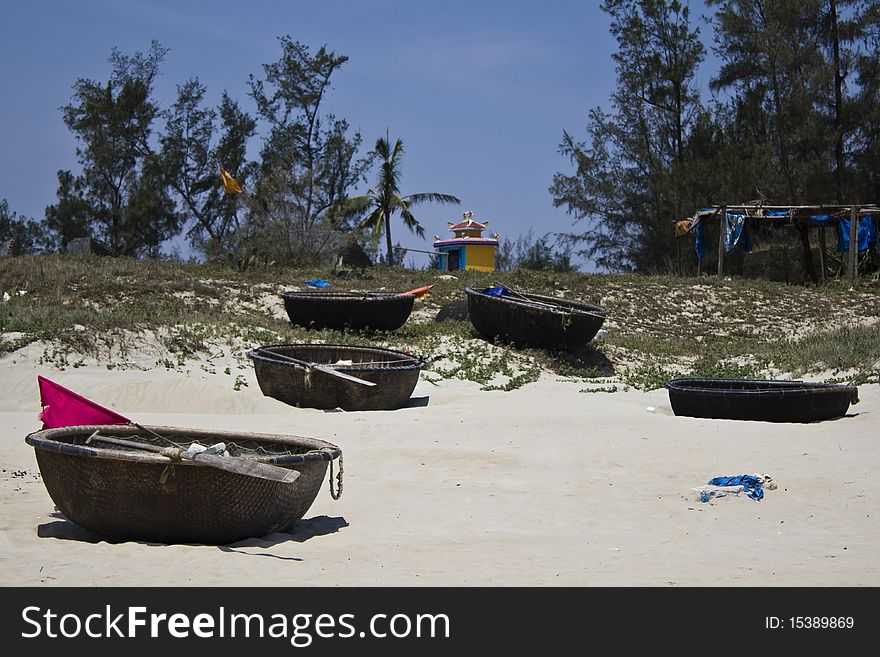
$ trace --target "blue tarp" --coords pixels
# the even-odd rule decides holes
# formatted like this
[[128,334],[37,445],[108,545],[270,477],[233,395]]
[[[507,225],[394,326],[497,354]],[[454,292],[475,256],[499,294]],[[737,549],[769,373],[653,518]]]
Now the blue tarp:
[[[858,225],[858,251],[860,252],[868,249],[877,242],[877,237],[876,230],[873,219],[874,218],[870,215],[860,217]],[[838,252],[846,252],[849,250],[850,228],[851,223],[849,218],[840,218],[838,225]]]
[[725,240],[725,248],[729,253],[737,244],[749,254],[752,250],[752,245],[748,230],[745,225],[745,218],[744,214],[736,212],[726,212]]
[[484,293],[491,296],[500,297],[512,296],[509,290],[505,286],[501,285],[495,285],[497,286],[490,287],[483,290]]
[[[728,252],[738,245],[749,254],[752,250],[752,244],[749,232],[745,225],[745,217],[742,213],[726,212],[725,231],[725,248]],[[698,222],[693,230],[695,237],[695,250],[699,260],[704,261],[708,255],[708,248],[705,242],[702,222]]]
[[311,279],[303,282],[307,285],[313,287],[322,288],[331,286],[331,283],[325,280],[321,279]]
[[706,260],[708,253],[708,249],[703,238],[703,226],[701,222],[696,225],[694,229],[695,241],[695,250],[699,260],[702,261]]
[[747,494],[749,498],[758,501],[762,499],[764,495],[762,480],[752,475],[741,475],[737,476],[724,476],[711,479],[707,484],[714,486],[743,486],[743,492]]
[[[749,229],[746,225],[746,217],[741,212],[727,212],[725,216],[724,231],[725,250],[731,252],[737,245],[747,252],[752,252],[752,243]],[[858,229],[858,251],[862,252],[878,244],[878,231],[874,218],[870,215],[860,217]],[[850,218],[842,217],[837,222],[838,252],[847,252],[849,248],[849,240]],[[695,237],[695,251],[700,261],[706,260],[709,251],[705,241],[702,222],[697,221],[692,230]],[[773,220],[790,218],[791,212],[784,210],[768,210],[765,216],[774,228],[780,228],[785,225]],[[827,224],[832,218],[827,214],[818,214],[810,217],[810,223],[817,225]],[[752,226],[757,227],[759,223]]]

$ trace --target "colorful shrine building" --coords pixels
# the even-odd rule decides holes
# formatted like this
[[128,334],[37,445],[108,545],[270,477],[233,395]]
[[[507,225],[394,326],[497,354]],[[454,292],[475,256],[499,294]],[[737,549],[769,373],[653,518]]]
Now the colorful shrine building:
[[482,223],[477,222],[472,219],[472,213],[469,211],[464,213],[462,221],[455,224],[449,223],[449,228],[454,234],[454,238],[442,240],[436,235],[433,247],[439,254],[437,269],[447,271],[466,270],[489,271],[495,271],[495,251],[498,245],[498,234],[491,238],[483,237],[482,233],[488,229],[488,222]]

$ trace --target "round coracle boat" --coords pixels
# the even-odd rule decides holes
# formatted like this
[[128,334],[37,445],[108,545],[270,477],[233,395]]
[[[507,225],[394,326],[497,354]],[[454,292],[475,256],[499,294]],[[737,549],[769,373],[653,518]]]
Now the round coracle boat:
[[286,292],[282,295],[287,314],[292,323],[307,328],[344,330],[342,329],[384,331],[398,329],[406,322],[412,311],[416,295],[385,292]]
[[608,312],[605,308],[580,302],[528,292],[511,293],[505,288],[500,288],[504,294],[497,296],[487,292],[496,288],[479,289],[467,287],[465,291],[468,299],[468,315],[475,329],[486,337],[512,343],[517,346],[527,346],[566,350],[575,350],[582,347],[595,337],[605,320]]
[[301,344],[285,344],[260,347],[247,353],[253,362],[258,383],[263,394],[294,406],[327,409],[339,408],[349,411],[398,409],[407,403],[418,381],[420,371],[426,363],[425,359],[402,352],[385,348],[343,345]]
[[825,420],[845,415],[850,405],[858,402],[858,388],[853,386],[796,381],[699,378],[682,378],[667,381],[670,402],[675,415],[708,418],[804,423]]
[[[330,461],[341,456],[341,450],[331,443],[311,438],[278,435],[152,426],[141,429],[132,425],[82,425],[41,430],[30,434],[24,440],[34,448],[41,475],[51,499],[68,520],[111,541],[134,540],[167,543],[224,544],[289,529],[308,511],[319,491]],[[102,442],[94,436],[154,447],[172,443],[186,448],[194,442],[207,447],[225,442],[227,461],[265,464],[300,473],[291,483],[282,483],[185,460],[176,460],[163,455]]]

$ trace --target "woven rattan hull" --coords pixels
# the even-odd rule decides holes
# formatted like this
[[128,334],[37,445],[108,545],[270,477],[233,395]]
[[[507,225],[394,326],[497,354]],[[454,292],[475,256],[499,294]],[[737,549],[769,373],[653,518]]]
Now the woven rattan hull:
[[851,403],[858,403],[857,388],[849,386],[793,381],[715,379],[694,379],[673,379],[666,384],[674,415],[704,418],[769,421],[774,422],[811,422],[829,419],[845,415]]
[[556,312],[507,297],[494,297],[474,288],[466,288],[469,317],[475,329],[489,339],[498,339],[519,346],[527,346],[566,350],[577,350],[594,338],[604,322],[607,310],[598,306],[531,293],[522,293],[530,300],[554,305],[569,312]]
[[135,427],[107,425],[51,429],[32,433],[25,440],[34,447],[42,478],[50,496],[59,510],[73,522],[112,541],[133,540],[167,543],[223,544],[289,529],[306,513],[318,494],[330,460],[342,453],[335,446],[319,440],[281,436],[213,431],[197,431],[164,427],[149,427],[163,435],[190,436],[189,440],[207,441],[212,438],[223,441],[253,440],[270,445],[280,445],[302,453],[286,456],[262,457],[258,460],[299,471],[301,475],[290,485],[186,463],[172,465],[163,484],[159,482],[168,464],[156,455],[83,446],[85,439],[98,428],[106,436],[132,437],[138,431]]
[[402,295],[391,293],[341,293],[319,292],[287,292],[282,295],[287,313],[292,323],[308,328],[341,330],[345,329],[385,331],[398,329],[405,323],[412,312],[415,296],[410,294]]
[[[391,410],[400,408],[406,404],[416,386],[423,363],[420,359],[402,352],[382,348],[341,345],[291,344],[262,347],[248,353],[254,364],[257,379],[263,394],[294,406],[327,409],[341,408],[348,411],[371,410]],[[352,360],[353,365],[335,368],[342,372],[375,383],[375,387],[368,387],[290,362],[265,356],[268,351],[317,364],[332,364],[342,360]],[[388,362],[388,366],[358,366],[359,362],[381,363]]]

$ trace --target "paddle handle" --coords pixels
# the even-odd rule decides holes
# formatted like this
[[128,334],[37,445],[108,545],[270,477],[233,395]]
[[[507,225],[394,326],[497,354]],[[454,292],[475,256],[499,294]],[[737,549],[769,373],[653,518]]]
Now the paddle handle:
[[584,310],[580,308],[570,309],[562,308],[556,305],[550,303],[534,300],[506,286],[496,283],[496,286],[504,287],[514,297],[533,305],[543,306],[551,309],[555,311],[564,313],[569,312],[575,312],[603,319],[607,319],[607,315]]
[[165,450],[173,450],[176,458],[189,461],[206,466],[239,474],[284,483],[292,483],[301,475],[298,471],[239,457],[224,457],[217,455],[197,453],[190,454],[179,448],[164,448],[159,446],[100,435],[96,431],[87,439],[86,444],[96,441],[103,443],[162,454],[173,460]]
[[156,453],[162,452],[165,448],[159,446],[131,441],[118,438],[100,435],[98,431],[94,431],[85,442],[87,445],[93,442],[102,442],[108,444],[133,448]]
[[271,358],[277,358],[298,364],[304,367],[314,369],[333,376],[369,387],[375,387],[376,383],[359,378],[339,371],[325,365],[315,363],[311,363],[273,352],[258,348],[257,352]]
[[856,373],[846,385],[848,387],[854,387],[855,383],[858,378],[862,373],[872,371],[873,367],[880,363],[880,358],[877,359],[867,367],[857,371]]
[[337,377],[349,381],[363,385],[368,387],[372,387],[376,386],[376,383],[362,379],[334,369],[328,366],[311,363],[306,366]]

